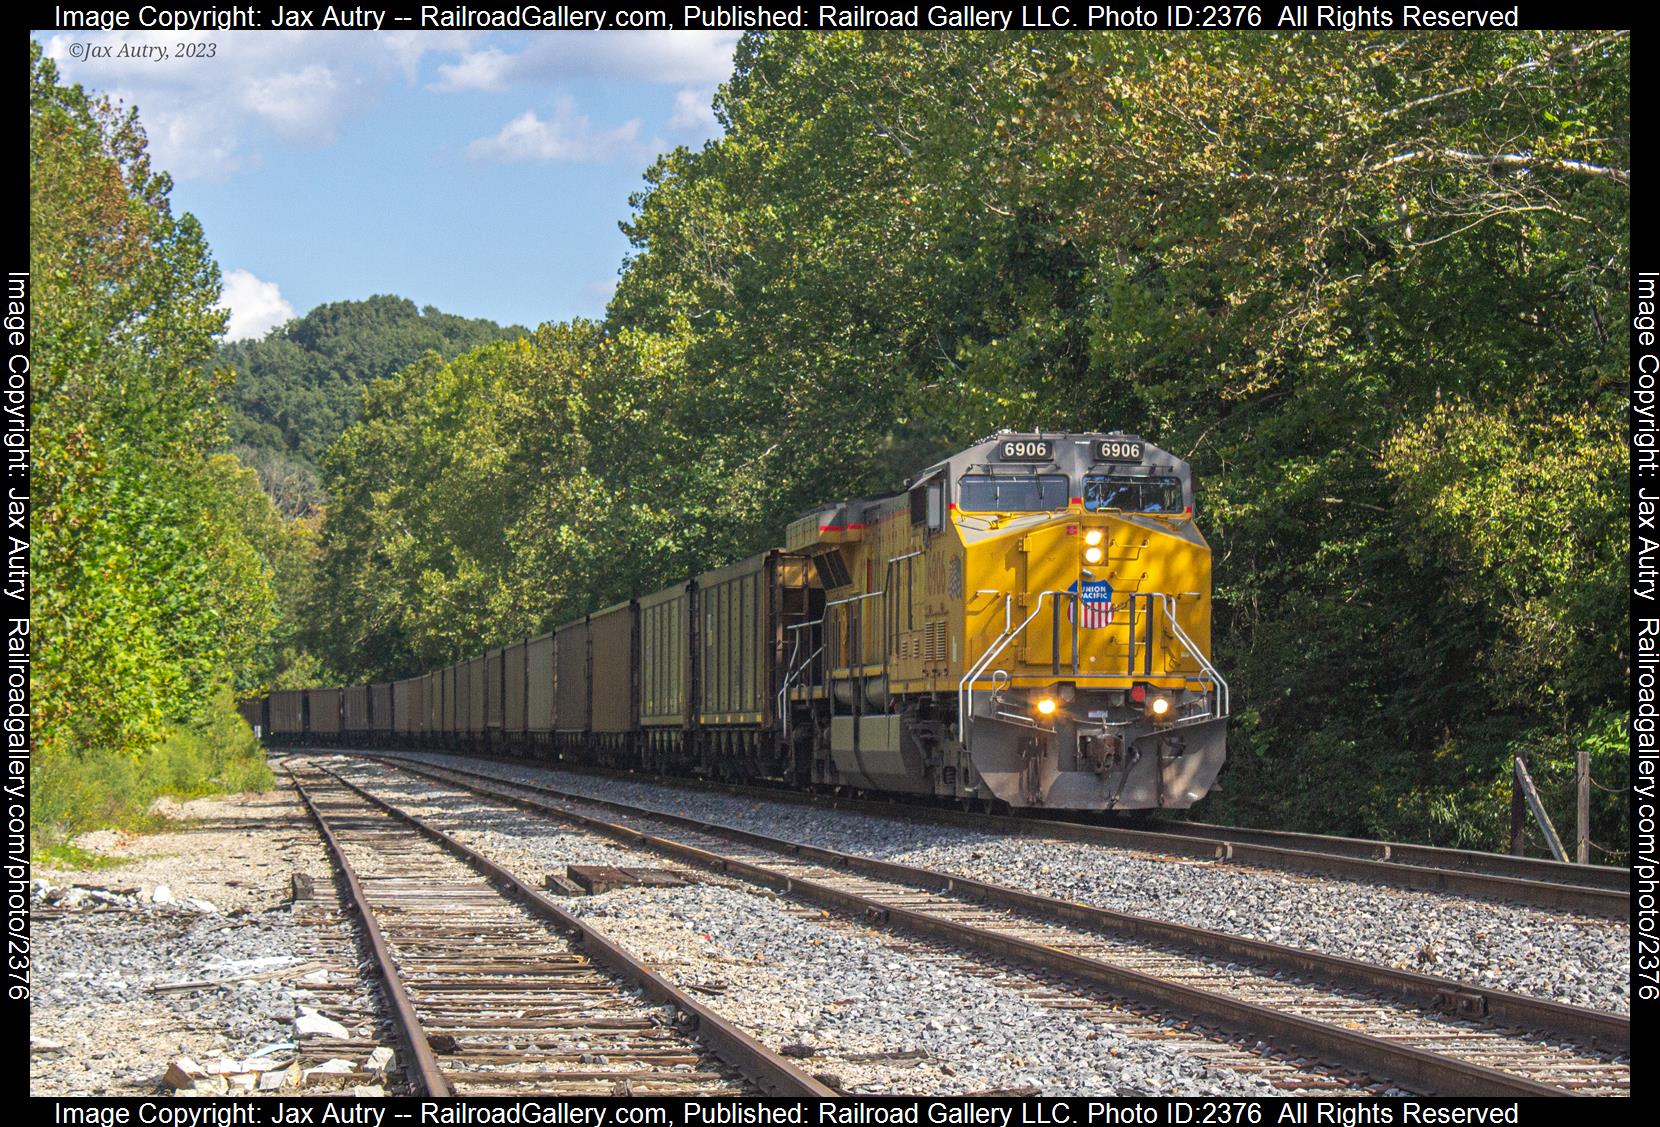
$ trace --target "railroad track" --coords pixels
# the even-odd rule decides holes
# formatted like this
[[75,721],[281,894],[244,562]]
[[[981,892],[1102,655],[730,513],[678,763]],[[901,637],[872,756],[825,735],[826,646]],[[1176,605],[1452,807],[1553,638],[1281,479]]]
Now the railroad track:
[[730,783],[504,755],[474,756],[516,764],[854,812],[881,817],[944,824],[996,834],[1018,834],[1202,859],[1507,902],[1614,919],[1630,919],[1629,872],[1619,867],[1568,864],[1538,859],[1402,843],[1189,823],[1153,823],[1135,828],[1020,815],[976,813],[906,802],[797,791],[777,786]]
[[403,1049],[402,1069],[420,1095],[834,1095],[832,1090],[809,1077],[653,972],[517,877],[448,835],[315,767],[289,765],[290,773],[342,876],[375,962]]
[[1623,867],[1559,862],[1554,860],[1398,842],[1239,827],[1185,821],[1147,826],[1152,833],[1171,834],[1208,840],[1373,861],[1446,872],[1514,879],[1531,883],[1615,892],[1628,904],[1630,872]]
[[1625,1094],[1630,1084],[1629,1018],[1183,925],[1168,924],[943,873],[838,852],[526,783],[508,782],[475,773],[375,757],[399,770],[586,827],[634,846],[760,884],[800,899],[1096,984],[1226,1029],[1243,1030],[1346,1064],[1424,1093],[1503,1095]]

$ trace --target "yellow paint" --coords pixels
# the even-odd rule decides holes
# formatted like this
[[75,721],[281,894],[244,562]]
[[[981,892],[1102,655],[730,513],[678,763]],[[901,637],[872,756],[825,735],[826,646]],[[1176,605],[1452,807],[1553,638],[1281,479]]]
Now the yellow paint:
[[[1139,681],[1171,689],[1202,677],[1201,667],[1161,621],[1154,631],[1152,675],[1144,674],[1145,600],[1137,604],[1135,673],[1129,673],[1127,594],[1157,592],[1175,595],[1180,627],[1208,656],[1211,626],[1211,552],[1190,517],[1085,512],[1080,503],[1055,514],[974,514],[952,510],[946,529],[927,538],[923,526],[911,524],[907,498],[899,496],[868,518],[859,538],[839,545],[853,583],[828,593],[832,600],[878,593],[837,609],[832,620],[839,635],[837,676],[887,674],[892,693],[955,691],[962,676],[1004,632],[1006,618],[1017,626],[1044,602],[1044,591],[1067,591],[1086,571],[1113,584],[1115,623],[1103,629],[1079,629],[1078,677],[1072,675],[1072,633],[1065,599],[1059,600],[1061,675],[1053,674],[1052,606],[1045,604],[1027,628],[988,668],[1006,670],[1014,687],[1035,687],[1074,682],[1081,688],[1122,688]],[[1091,532],[1098,532],[1105,559],[1094,565],[1084,563],[1083,552]]]

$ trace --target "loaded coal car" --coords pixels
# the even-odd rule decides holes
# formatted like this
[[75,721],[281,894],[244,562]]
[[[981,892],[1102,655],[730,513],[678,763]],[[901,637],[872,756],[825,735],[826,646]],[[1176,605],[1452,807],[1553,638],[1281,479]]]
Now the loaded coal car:
[[390,731],[382,734],[385,740],[394,746],[418,746],[427,731],[426,723],[427,717],[426,690],[430,679],[429,675],[409,678],[392,683],[390,687]]
[[[867,792],[891,792],[997,807],[1128,811],[1189,806],[1209,792],[1224,761],[1229,688],[1210,658],[1211,553],[1195,522],[1192,474],[1186,462],[1134,435],[1001,432],[923,470],[899,492],[819,505],[788,525],[779,547],[565,623],[550,634],[493,650],[425,677],[425,723],[397,721],[389,738],[419,746],[514,752],[586,763]],[[358,722],[338,690],[307,690],[301,720],[306,737],[325,744]],[[266,709],[273,738],[284,738],[294,705],[273,693]],[[400,684],[390,687],[392,714],[398,714]],[[365,710],[382,706],[370,685]]]
[[280,745],[287,745],[302,742],[306,732],[305,717],[305,693],[298,690],[273,690],[266,698],[265,712],[269,722],[265,735],[266,741]]
[[268,713],[269,697],[255,697],[239,701],[236,710],[257,737],[262,737],[270,731],[270,725]]
[[371,739],[373,732],[371,717],[371,694],[369,685],[351,685],[341,689],[341,718],[340,737],[342,742],[359,746],[367,744]]
[[325,745],[340,744],[343,735],[345,690],[341,688],[314,688],[304,690],[305,736],[307,742]]

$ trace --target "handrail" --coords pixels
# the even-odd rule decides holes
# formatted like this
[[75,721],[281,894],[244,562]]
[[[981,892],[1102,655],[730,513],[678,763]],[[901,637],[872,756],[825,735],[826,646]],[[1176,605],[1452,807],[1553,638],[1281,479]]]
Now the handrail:
[[[970,750],[969,733],[973,720],[972,707],[973,683],[980,673],[1042,612],[1045,597],[1052,595],[1068,595],[1072,593],[1045,590],[1039,594],[1036,608],[1018,627],[1005,630],[969,672],[965,674],[959,685],[959,719],[960,737],[965,750]],[[1005,595],[1005,623],[1012,621],[1012,595]]]
[[[973,721],[972,702],[974,686],[997,656],[1041,614],[1045,600],[1053,597],[1057,615],[1060,598],[1077,599],[1078,592],[1046,590],[1039,593],[1037,606],[1018,627],[1012,626],[1012,595],[1005,593],[1005,628],[961,679],[958,690],[960,739],[965,750],[971,750],[970,731]],[[1231,713],[1231,690],[1217,668],[1181,627],[1176,612],[1176,594],[1165,592],[1139,592],[1130,594],[1131,603],[1137,598],[1147,598],[1150,610],[1155,599],[1162,609],[1174,637],[1197,662],[1202,673],[1212,681],[1214,688],[1214,706],[1208,710],[1208,719],[1224,719]],[[1121,678],[1123,674],[1074,674],[1070,679]]]
[[793,667],[787,670],[779,695],[779,715],[782,719],[782,737],[787,741],[790,730],[790,714],[787,704],[786,696],[796,673],[809,667],[815,658],[824,651],[824,646],[821,642],[819,647],[811,653],[799,667]]
[[1204,672],[1208,674],[1217,687],[1216,704],[1212,714],[1213,719],[1222,719],[1230,715],[1231,703],[1231,691],[1226,681],[1214,665],[1197,646],[1180,626],[1176,613],[1175,597],[1172,593],[1152,592],[1164,606],[1168,623],[1176,638],[1196,660]]
[[[969,746],[968,735],[971,722],[965,702],[965,692],[972,683],[996,655],[1011,632],[1006,625],[1004,632],[994,642],[994,647],[983,654],[965,674],[959,684],[959,720],[960,738],[966,751]],[[1012,596],[1005,594],[1005,621],[1009,622],[1011,618],[1010,608],[1012,603]],[[971,693],[967,700],[971,701]]]
[[[824,646],[822,639],[818,649],[798,666],[795,660],[801,649],[801,635],[795,632],[791,655],[787,662],[782,686],[778,694],[778,709],[776,714],[781,718],[783,734],[787,739],[789,731],[789,715],[787,707],[787,695],[791,682],[799,671],[808,667],[817,655],[823,652]],[[794,632],[824,624],[824,616],[818,619],[786,626],[787,631]]]

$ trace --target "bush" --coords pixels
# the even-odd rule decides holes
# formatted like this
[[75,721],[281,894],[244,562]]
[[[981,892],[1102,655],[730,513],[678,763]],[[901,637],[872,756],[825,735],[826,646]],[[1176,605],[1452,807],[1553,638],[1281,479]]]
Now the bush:
[[235,707],[229,686],[218,689],[204,715],[192,723],[173,725],[157,747],[143,757],[105,749],[38,752],[31,765],[31,816],[36,843],[47,848],[57,847],[77,833],[98,828],[146,829],[155,826],[149,809],[161,795],[185,799],[211,794],[263,790],[274,782],[262,749]]

